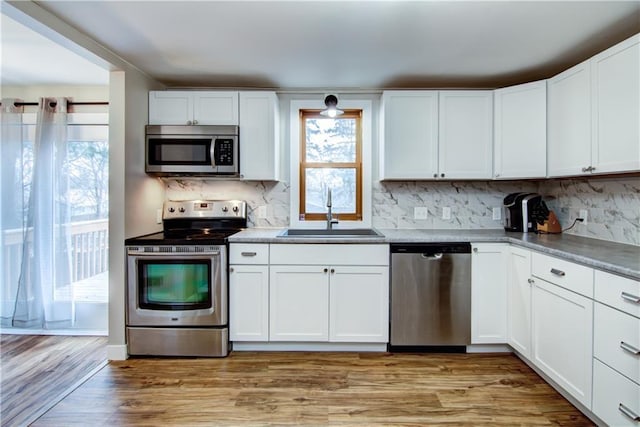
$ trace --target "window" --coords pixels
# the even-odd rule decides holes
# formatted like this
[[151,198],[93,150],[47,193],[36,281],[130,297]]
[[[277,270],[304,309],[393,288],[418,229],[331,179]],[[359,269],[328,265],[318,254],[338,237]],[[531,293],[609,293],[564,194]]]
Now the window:
[[332,191],[332,211],[339,220],[361,221],[363,217],[362,208],[363,195],[362,190],[362,110],[345,110],[344,114],[335,118],[330,118],[320,115],[320,110],[302,110],[300,112],[300,122],[299,217],[301,221],[326,220],[328,190]]

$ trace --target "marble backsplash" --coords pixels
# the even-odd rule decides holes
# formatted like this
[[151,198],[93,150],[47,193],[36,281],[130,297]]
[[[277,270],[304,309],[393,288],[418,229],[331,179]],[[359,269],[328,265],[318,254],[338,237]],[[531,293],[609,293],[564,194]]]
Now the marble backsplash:
[[[568,227],[579,214],[581,209],[587,209],[589,217],[586,226],[579,223],[567,233],[640,246],[640,177],[625,178],[588,178],[539,181],[471,181],[435,182],[428,181],[374,182],[372,208],[373,215],[372,224],[374,228],[467,229],[499,229],[503,227],[502,220],[493,220],[493,208],[501,209],[504,195],[516,191],[539,192],[558,217],[563,228]],[[248,223],[250,227],[285,227],[289,225],[289,206],[290,188],[287,182],[256,182],[189,179],[165,179],[166,198],[170,200],[205,199],[242,199],[248,202]],[[416,208],[427,209],[426,219],[415,219]],[[451,209],[451,219],[443,219],[443,210],[446,206]]]
[[614,178],[582,178],[542,181],[538,190],[550,208],[555,211],[563,228],[569,227],[580,214],[580,210],[587,209],[587,224],[578,223],[565,233],[640,246],[640,177],[618,177]]

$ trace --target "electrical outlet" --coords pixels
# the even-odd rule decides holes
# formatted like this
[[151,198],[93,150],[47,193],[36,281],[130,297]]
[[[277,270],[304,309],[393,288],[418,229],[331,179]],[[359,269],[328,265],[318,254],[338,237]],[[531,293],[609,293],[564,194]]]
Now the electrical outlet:
[[157,209],[156,214],[156,222],[157,224],[161,224],[162,222],[162,209]]
[[263,219],[267,217],[267,206],[263,205],[257,208],[256,216],[260,219]]
[[588,217],[588,210],[586,209],[581,209],[579,213],[579,218],[581,218],[583,219],[582,224],[587,225]]
[[428,218],[428,208],[426,207],[414,207],[414,219],[420,220],[424,220]]
[[451,218],[451,208],[449,207],[443,207],[442,212],[442,219],[446,220],[450,220]]
[[502,219],[501,217],[502,209],[503,208],[498,207],[494,207],[492,211],[492,219],[498,221]]

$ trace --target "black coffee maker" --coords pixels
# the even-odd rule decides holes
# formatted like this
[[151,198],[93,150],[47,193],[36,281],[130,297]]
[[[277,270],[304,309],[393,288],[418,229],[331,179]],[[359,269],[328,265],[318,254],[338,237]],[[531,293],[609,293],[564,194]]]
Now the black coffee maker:
[[519,193],[512,193],[506,196],[503,201],[504,223],[504,227],[506,231],[524,232],[534,232],[538,229],[536,224],[542,224],[549,214],[548,208],[542,199],[542,196],[536,193],[517,192]]

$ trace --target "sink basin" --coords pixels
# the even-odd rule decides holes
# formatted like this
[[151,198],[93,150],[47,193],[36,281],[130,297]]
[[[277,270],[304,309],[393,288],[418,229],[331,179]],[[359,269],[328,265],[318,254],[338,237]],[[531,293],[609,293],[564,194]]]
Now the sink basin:
[[360,238],[373,237],[383,237],[383,235],[373,229],[287,229],[278,235],[278,237],[298,237],[302,238],[306,237],[311,238],[337,238],[356,237]]

